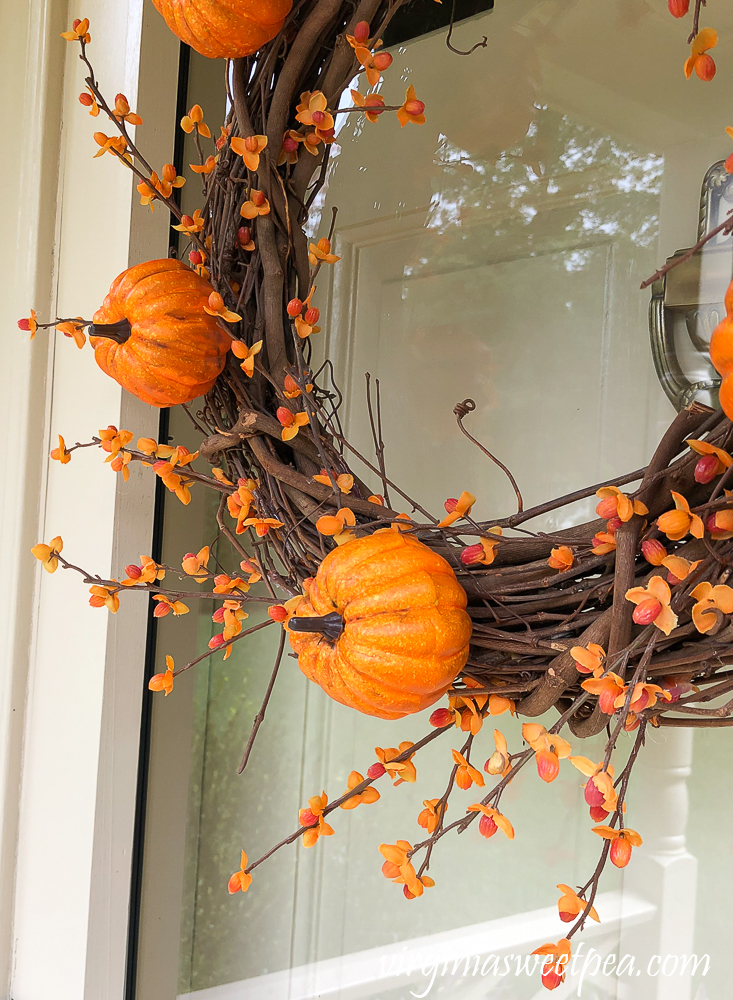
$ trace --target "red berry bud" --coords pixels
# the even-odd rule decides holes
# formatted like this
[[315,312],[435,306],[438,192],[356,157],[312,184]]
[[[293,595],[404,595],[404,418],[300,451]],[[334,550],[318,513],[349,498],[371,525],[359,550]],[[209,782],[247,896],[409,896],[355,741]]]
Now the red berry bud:
[[712,534],[717,534],[721,533],[723,529],[722,529],[717,526],[715,513],[708,515],[705,521],[705,525],[708,531]]
[[599,823],[604,821],[610,813],[600,806],[591,806],[589,811],[590,817],[593,821]]
[[415,898],[414,894],[410,891],[406,883],[403,887],[403,894],[407,899],[411,899]]
[[549,967],[545,966],[541,976],[541,980],[544,987],[549,990],[553,990],[563,982],[563,976],[557,972],[555,966],[551,965]]
[[689,10],[690,0],[668,0],[668,7],[671,14],[676,18],[680,18],[686,15]]
[[23,318],[17,321],[17,325],[19,329],[26,332],[30,330],[30,320],[27,318]]
[[393,57],[388,52],[379,52],[373,56],[373,63],[376,69],[382,72],[389,68],[393,61]]
[[373,94],[365,96],[365,100],[364,107],[369,109],[371,113],[377,115],[383,113],[384,107],[384,100],[378,95]]
[[456,509],[458,502],[457,498],[448,498],[444,503],[444,509],[449,513],[453,513]]
[[72,27],[74,31],[76,31],[81,23],[81,19],[76,18],[72,23]]
[[184,214],[181,218],[181,224],[185,226],[190,227],[194,225],[194,221],[192,217]]
[[313,124],[317,126],[324,122],[326,117],[325,112],[317,110],[313,112],[311,116]]
[[615,516],[610,518],[607,522],[606,527],[607,532],[614,535],[618,529],[622,526],[623,522],[619,516]]
[[568,912],[560,911],[559,914],[561,921],[568,923],[574,920],[577,915],[572,912]]
[[223,312],[225,308],[224,300],[220,293],[213,291],[209,294],[208,304],[210,309],[217,313]]
[[661,602],[652,596],[640,602],[636,607],[632,616],[634,623],[641,625],[648,625],[654,622],[659,615],[662,609]]
[[647,562],[653,565],[657,566],[662,564],[662,560],[667,557],[667,551],[663,544],[659,541],[655,539],[648,539],[642,542],[642,553]]
[[701,484],[706,484],[710,482],[723,471],[722,464],[716,455],[703,455],[697,461],[694,472],[695,481]]
[[222,646],[225,641],[223,634],[216,634],[210,639],[208,643],[208,647],[213,650],[218,648]]
[[153,613],[154,617],[158,618],[166,616],[171,610],[170,606],[163,602],[157,602]]
[[282,145],[282,149],[287,152],[291,153],[296,151],[298,147],[298,142],[290,136],[284,138]]
[[91,94],[85,92],[78,95],[78,99],[81,104],[86,107],[90,107],[93,102],[93,98]]
[[140,566],[134,564],[130,564],[125,567],[126,576],[130,579],[139,579],[142,574],[142,570]]
[[489,838],[495,834],[498,828],[493,817],[482,814],[479,823],[479,833],[486,838]]
[[630,859],[632,851],[632,846],[628,840],[621,836],[612,841],[610,852],[610,860],[616,867],[621,868],[625,867],[628,863]]
[[191,250],[188,255],[189,262],[194,265],[199,265],[203,263],[203,256],[200,251],[196,250]]
[[271,619],[276,622],[281,622],[285,620],[288,614],[286,608],[282,605],[274,605],[268,607],[268,614]]
[[539,775],[542,780],[548,783],[554,781],[559,772],[559,759],[556,754],[550,751],[541,752],[536,755],[537,770]]
[[436,728],[443,728],[454,723],[454,715],[448,708],[438,708],[429,716],[429,724]]
[[302,311],[303,305],[302,301],[298,298],[293,298],[288,303],[286,309],[288,314],[292,319],[300,315]]
[[713,58],[706,53],[699,55],[695,64],[695,71],[700,79],[707,82],[711,81],[716,74],[717,68]]
[[666,677],[660,683],[669,696],[669,703],[676,702],[683,695],[688,693],[693,689],[690,681],[680,680],[674,677]]
[[283,427],[289,427],[294,421],[294,417],[291,411],[285,407],[278,407],[276,411],[276,417]]
[[301,809],[299,817],[301,826],[308,827],[316,825],[318,823],[318,819],[309,808],[306,808],[302,810]]
[[609,519],[617,515],[618,501],[616,496],[602,498],[596,506],[596,512],[598,516],[605,519]]
[[425,109],[425,103],[419,100],[416,99],[405,102],[404,108],[408,115],[415,116],[421,115]]
[[384,766],[380,763],[376,762],[369,767],[367,771],[367,777],[373,780],[378,778],[385,774],[386,770]]
[[666,580],[667,578],[667,582],[670,586],[674,586],[682,581],[670,571],[668,570]]
[[263,205],[266,199],[264,194],[260,191],[256,190],[251,191],[250,199],[255,206],[260,207]]
[[221,625],[224,621],[224,608],[220,607],[213,613],[212,617],[212,621]]
[[237,241],[241,247],[246,246],[251,240],[251,231],[249,226],[241,226],[237,231]]
[[584,796],[586,803],[590,806],[601,806],[605,800],[605,796],[597,786],[591,776],[586,783],[584,790]]
[[471,565],[481,563],[484,558],[484,551],[482,546],[478,543],[465,547],[462,551],[460,555],[461,560],[464,565]]
[[353,36],[357,42],[364,43],[369,39],[370,27],[369,23],[362,20],[356,24]]
[[309,325],[314,325],[317,323],[320,316],[320,310],[315,307],[309,307],[306,311],[304,317],[305,322]]

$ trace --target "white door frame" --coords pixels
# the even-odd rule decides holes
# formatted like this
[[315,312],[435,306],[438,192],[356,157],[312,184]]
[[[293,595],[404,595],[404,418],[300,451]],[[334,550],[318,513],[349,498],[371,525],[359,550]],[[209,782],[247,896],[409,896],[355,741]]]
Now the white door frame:
[[34,306],[40,318],[91,313],[100,303],[113,277],[134,261],[168,254],[168,213],[140,208],[131,175],[109,156],[94,160],[93,131],[106,129],[106,122],[89,118],[76,98],[85,87],[77,48],[58,37],[77,15],[90,17],[92,40],[89,52],[105,94],[125,93],[144,119],[139,141],[153,165],[173,159],[179,45],[151,4],[141,1],[84,0],[83,10],[61,0],[1,1],[3,30],[0,40],[7,144],[3,164],[5,275],[8,279],[2,302],[3,405],[0,409],[3,480],[0,526],[4,589],[0,615],[0,999],[25,1000],[123,1000],[147,607],[144,596],[123,602],[117,617],[89,607],[82,579],[61,570],[49,577],[29,555],[30,545],[61,533],[68,558],[96,573],[112,577],[151,548],[154,483],[148,469],[134,468],[126,485],[93,450],[76,453],[65,468],[47,458],[59,432],[71,444],[112,423],[144,436],[157,435],[159,412],[126,394],[96,368],[89,347],[79,353],[70,341],[40,332],[31,346],[14,324]]

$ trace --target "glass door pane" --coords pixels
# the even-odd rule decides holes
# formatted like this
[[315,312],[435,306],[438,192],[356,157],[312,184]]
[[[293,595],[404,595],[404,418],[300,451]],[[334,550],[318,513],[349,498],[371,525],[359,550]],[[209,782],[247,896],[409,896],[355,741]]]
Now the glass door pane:
[[[459,434],[451,411],[458,400],[475,399],[470,430],[514,470],[527,505],[643,466],[674,412],[656,378],[649,347],[648,296],[638,285],[672,252],[696,239],[700,183],[710,165],[728,154],[730,69],[721,60],[714,88],[682,76],[679,27],[662,4],[587,0],[497,0],[496,10],[460,24],[454,40],[461,47],[487,34],[490,48],[463,59],[448,52],[442,31],[397,46],[383,93],[396,102],[408,77],[427,106],[427,125],[402,129],[386,116],[375,125],[344,114],[310,234],[322,236],[336,206],[338,265],[320,273],[318,299],[324,313],[322,353],[334,362],[348,435],[365,455],[372,452],[364,394],[365,371],[381,381],[387,469],[422,505],[438,512],[445,498],[465,488],[476,494],[479,519],[505,516],[514,510],[514,492],[496,468]],[[298,808],[322,789],[339,796],[353,767],[364,774],[378,746],[392,746],[425,733],[424,715],[393,724],[359,715],[329,700],[286,659],[248,769],[241,778],[236,768],[269,677],[278,637],[273,627],[236,646],[227,662],[218,653],[176,681],[175,697],[154,702],[137,1000],[345,997],[404,998],[413,995],[531,998],[541,993],[537,976],[483,972],[486,956],[521,955],[558,936],[555,884],[583,884],[597,863],[578,777],[567,769],[553,785],[528,791],[529,775],[511,785],[504,800],[518,839],[484,841],[474,829],[437,847],[430,870],[437,887],[411,903],[380,874],[379,843],[418,837],[416,818],[424,800],[441,795],[455,738],[446,736],[419,754],[417,784],[380,784],[381,802],[333,817],[336,835],[309,851],[295,844],[258,869],[250,892],[230,898],[225,887],[243,846],[252,859],[295,828]],[[732,808],[717,793],[721,736],[668,730],[652,734],[630,798],[646,846],[628,870],[606,872],[597,906],[603,922],[584,931],[585,950],[637,956],[631,977],[587,973],[585,996],[687,1000],[727,996],[726,945],[718,916],[733,863],[714,846]],[[173,564],[217,535],[215,502],[198,495],[183,519],[175,497],[167,503],[163,559]],[[186,663],[216,630],[200,601],[184,619],[161,621],[157,650]],[[688,954],[710,954],[710,969],[648,975],[649,957]],[[220,93],[220,67],[195,58],[189,105],[207,91]],[[593,514],[588,500],[531,527],[548,531]],[[185,414],[171,413],[171,436],[176,443],[197,444]],[[520,746],[520,721],[501,719],[501,728],[514,748]],[[717,28],[733,37],[733,10],[715,8]],[[604,734],[574,750],[597,759]],[[694,810],[688,814],[687,781],[694,765]],[[218,540],[214,552],[232,566],[225,538]],[[485,726],[479,744],[490,756],[492,726]],[[365,471],[365,480],[379,493],[378,479]],[[433,984],[429,966],[442,963]]]

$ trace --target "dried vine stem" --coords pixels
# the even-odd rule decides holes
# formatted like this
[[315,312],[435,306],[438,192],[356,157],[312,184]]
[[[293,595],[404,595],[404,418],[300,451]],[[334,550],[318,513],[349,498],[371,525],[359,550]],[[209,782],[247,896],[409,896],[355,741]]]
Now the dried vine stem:
[[463,420],[468,413],[475,410],[476,404],[474,400],[468,398],[457,404],[454,410],[458,425],[462,433],[487,457],[503,471],[509,480],[517,498],[517,514],[521,515],[524,511],[524,505],[522,495],[517,483],[509,468],[490,452],[472,435],[466,429],[463,424]]
[[698,33],[700,29],[699,26],[702,8],[707,5],[707,0],[695,0],[695,6],[693,16],[693,21],[692,28],[686,43],[691,44]]

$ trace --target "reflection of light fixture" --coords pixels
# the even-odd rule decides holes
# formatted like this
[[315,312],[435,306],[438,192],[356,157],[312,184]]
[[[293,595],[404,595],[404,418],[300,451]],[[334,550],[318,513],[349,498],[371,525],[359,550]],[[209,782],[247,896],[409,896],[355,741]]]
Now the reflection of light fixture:
[[[709,360],[709,341],[715,327],[725,315],[724,298],[727,287],[733,277],[733,237],[720,234],[715,237],[688,260],[674,268],[653,284],[649,318],[653,358],[658,377],[666,394],[678,410],[695,400],[717,406],[717,391],[721,381]],[[698,239],[720,224],[733,206],[733,175],[727,173],[721,160],[707,171],[702,185]],[[688,251],[680,250],[669,261],[682,256]]]

